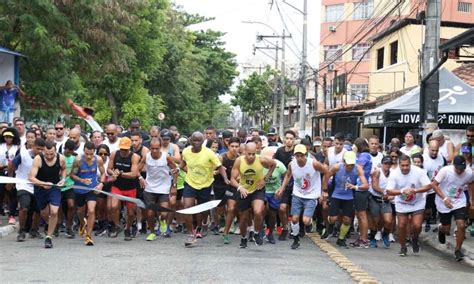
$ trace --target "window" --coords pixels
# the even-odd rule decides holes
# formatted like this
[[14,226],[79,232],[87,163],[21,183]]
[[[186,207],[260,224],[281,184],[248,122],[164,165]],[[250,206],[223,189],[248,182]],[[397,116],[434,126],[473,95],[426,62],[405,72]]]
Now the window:
[[358,101],[360,102],[366,100],[368,95],[368,84],[350,84],[349,87],[350,100],[353,101]]
[[342,54],[342,49],[341,45],[331,45],[327,46],[324,46],[324,61],[337,61],[341,60]]
[[396,64],[398,61],[398,41],[397,41],[390,43],[390,65]]
[[371,17],[373,12],[373,0],[364,0],[362,1],[357,3],[356,1],[354,4],[354,9],[353,18],[354,20],[367,19]]
[[377,50],[377,70],[382,69],[384,66],[384,48],[381,48]]
[[352,60],[360,60],[362,57],[362,60],[367,60],[369,57],[369,51],[370,47],[369,44],[362,43],[360,44],[356,44],[352,49]]
[[344,13],[344,4],[340,4],[338,5],[330,5],[326,6],[326,22],[335,22],[339,21],[342,17]]
[[472,9],[472,3],[459,1],[458,4],[458,11],[461,12],[467,13],[471,13]]

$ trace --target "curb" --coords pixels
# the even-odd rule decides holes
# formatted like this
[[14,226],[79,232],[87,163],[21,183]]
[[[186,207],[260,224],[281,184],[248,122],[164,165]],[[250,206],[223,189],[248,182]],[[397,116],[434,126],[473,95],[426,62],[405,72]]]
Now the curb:
[[0,238],[4,237],[14,232],[15,230],[15,225],[4,225],[6,226],[1,226],[0,229]]
[[[438,251],[450,257],[455,261],[454,258],[455,240],[452,238],[447,238],[445,244],[440,244],[437,238],[436,234],[424,234],[420,234],[420,239],[424,244],[428,245]],[[460,263],[464,263],[474,268],[474,251],[470,247],[466,248],[464,244],[461,250],[465,256],[463,261]]]
[[347,272],[351,277],[354,281],[360,284],[375,284],[379,283],[375,278],[371,276],[365,271],[361,268],[357,266],[334,247],[329,243],[325,240],[321,240],[319,233],[310,233],[306,235],[308,235],[313,243],[317,246],[329,256],[338,266],[347,271]]

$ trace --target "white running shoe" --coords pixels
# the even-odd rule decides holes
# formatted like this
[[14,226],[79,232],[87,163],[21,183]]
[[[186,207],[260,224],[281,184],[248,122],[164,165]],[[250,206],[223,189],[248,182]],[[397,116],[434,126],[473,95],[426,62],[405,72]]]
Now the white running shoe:
[[381,231],[377,231],[376,235],[375,236],[375,240],[380,241],[382,239],[382,235]]
[[394,237],[392,233],[389,234],[389,239],[391,243],[394,243],[395,241]]

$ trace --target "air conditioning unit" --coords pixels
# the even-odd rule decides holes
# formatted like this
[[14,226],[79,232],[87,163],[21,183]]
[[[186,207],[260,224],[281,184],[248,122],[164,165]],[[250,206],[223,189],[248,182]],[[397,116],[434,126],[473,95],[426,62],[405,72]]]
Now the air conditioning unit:
[[329,26],[329,31],[332,32],[336,32],[336,26]]
[[335,69],[335,64],[329,64],[328,67],[328,71],[334,71]]

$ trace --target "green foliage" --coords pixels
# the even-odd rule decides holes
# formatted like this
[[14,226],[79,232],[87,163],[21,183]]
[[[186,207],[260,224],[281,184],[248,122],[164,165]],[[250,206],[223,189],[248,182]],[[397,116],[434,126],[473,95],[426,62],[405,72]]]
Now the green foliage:
[[[27,55],[29,59],[21,61],[22,86],[30,99],[22,103],[25,117],[54,120],[64,111],[70,111],[65,105],[66,98],[71,98],[80,105],[94,108],[94,116],[99,123],[114,122],[127,125],[130,118],[137,117],[141,119],[144,128],[158,124],[157,113],[166,112],[165,125],[177,125],[183,133],[200,129],[209,124],[223,121],[228,108],[219,101],[219,96],[228,92],[237,73],[234,54],[225,51],[221,33],[216,31],[189,31],[186,26],[212,20],[202,16],[188,14],[173,7],[168,0],[148,0],[86,1],[58,0],[54,1],[34,0],[0,0],[0,45]],[[41,101],[47,104],[47,108],[39,109],[35,102]]]

